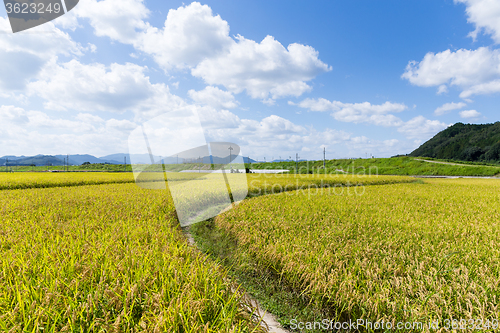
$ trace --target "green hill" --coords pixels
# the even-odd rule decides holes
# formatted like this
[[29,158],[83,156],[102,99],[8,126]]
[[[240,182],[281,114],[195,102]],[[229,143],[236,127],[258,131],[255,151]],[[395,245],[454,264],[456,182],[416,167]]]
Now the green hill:
[[439,159],[465,161],[500,162],[500,121],[493,124],[486,124],[478,125],[458,123],[442,131],[426,142],[410,154],[410,156],[417,157],[429,157]]

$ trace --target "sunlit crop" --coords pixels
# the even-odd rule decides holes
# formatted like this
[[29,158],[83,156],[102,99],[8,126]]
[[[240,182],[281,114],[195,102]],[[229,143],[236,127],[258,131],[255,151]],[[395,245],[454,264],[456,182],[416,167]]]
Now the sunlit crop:
[[314,196],[307,194],[312,190],[289,192],[250,199],[216,218],[216,226],[235,241],[235,255],[242,267],[264,270],[271,269],[286,284],[308,299],[311,305],[328,310],[334,320],[359,319],[390,322],[439,320],[442,326],[449,320],[490,320],[490,332],[500,313],[499,305],[500,247],[500,180],[428,180],[426,184],[400,184],[381,186],[367,186],[363,195],[334,194],[323,188]]
[[0,173],[0,189],[16,189],[35,188],[56,187],[60,187],[80,185],[90,185],[112,183],[129,183],[134,182],[133,174],[129,173],[102,173],[98,172],[94,173],[70,173],[48,172],[31,173],[27,172],[17,173]]
[[[162,172],[145,174],[135,185],[132,173],[0,173],[0,331],[23,332],[44,332],[67,331],[93,332],[144,331],[195,332],[207,331],[238,332],[260,331],[259,317],[252,314],[255,310],[239,287],[227,278],[227,271],[189,246],[179,227],[176,210],[168,189],[190,182],[202,184],[179,198],[188,214],[199,214],[201,208],[206,209],[228,196],[228,187],[206,186],[211,184],[211,175],[167,173],[168,187],[163,183],[165,179]],[[414,181],[410,178],[385,177],[329,176],[314,177],[287,175],[247,175],[248,181],[242,181],[241,175],[228,174],[226,179],[230,185],[231,195],[236,202],[242,200],[248,191],[251,196],[283,191],[291,194],[322,186],[338,189],[347,186],[353,189],[362,184],[379,184]]]
[[137,331],[194,332],[247,332],[259,330],[256,317],[251,316],[252,309],[236,285],[228,280],[225,271],[189,246],[177,225],[172,202],[166,191],[144,190],[133,184],[114,184],[107,185],[0,191],[0,313],[0,331],[21,332],[128,332]]

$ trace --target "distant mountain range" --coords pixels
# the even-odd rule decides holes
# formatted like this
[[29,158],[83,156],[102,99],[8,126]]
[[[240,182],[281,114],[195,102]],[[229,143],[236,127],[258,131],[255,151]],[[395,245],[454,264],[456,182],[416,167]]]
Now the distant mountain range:
[[479,125],[458,123],[438,133],[434,137],[423,144],[417,149],[410,154],[410,156],[419,157],[428,157],[440,159],[448,159],[466,161],[477,161],[496,162],[500,161],[500,121],[493,124],[483,124]]
[[[84,154],[69,155],[69,165],[81,165],[87,162],[94,164],[104,163],[107,164],[129,164],[132,162],[136,164],[151,164],[151,157],[147,154],[131,154],[119,153],[105,156],[99,158],[92,155]],[[32,165],[39,166],[45,166],[49,165],[58,166],[66,165],[68,156],[66,155],[37,155],[35,156],[6,156],[0,157],[0,165],[3,166],[7,165],[14,166],[28,166]],[[217,164],[223,164],[228,163],[230,157],[215,157],[205,156],[199,158],[186,160],[181,158],[171,157],[163,158],[163,162],[167,164],[188,163],[198,163],[202,162],[206,164],[214,163]],[[244,157],[244,163],[255,163],[255,160]],[[157,156],[153,156],[154,161],[158,163],[162,157]]]

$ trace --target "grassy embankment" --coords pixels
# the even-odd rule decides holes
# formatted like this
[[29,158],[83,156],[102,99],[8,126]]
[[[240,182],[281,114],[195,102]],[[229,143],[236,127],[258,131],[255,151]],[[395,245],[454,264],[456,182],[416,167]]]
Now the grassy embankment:
[[[326,160],[326,173],[323,167],[323,161],[298,162],[298,174],[325,174],[360,173],[386,175],[417,175],[440,176],[495,176],[500,174],[500,165],[477,162],[466,162],[450,160],[439,160],[428,158],[397,157],[393,158],[357,159]],[[132,172],[132,165],[92,164],[91,165],[69,166],[69,171]],[[253,169],[285,169],[296,174],[296,162],[274,162],[272,163],[254,163],[245,165]],[[184,170],[199,170],[220,169],[221,165],[211,165],[199,163],[189,164],[170,164],[165,166],[166,170],[176,172]],[[40,172],[47,171],[58,171],[67,170],[62,166],[40,166],[36,167],[20,166],[11,166],[7,168],[1,167],[0,172],[7,170],[17,172],[36,171]],[[464,165],[448,165],[425,162],[417,159],[424,159],[461,164]],[[161,165],[156,165],[148,168],[157,171],[162,171]]]
[[[411,175],[446,176],[495,176],[500,174],[500,166],[486,165],[451,165],[432,163],[417,160],[412,157],[397,157],[393,158],[353,159],[326,160],[326,174],[345,173],[356,174],[360,173],[386,175]],[[287,169],[295,174],[296,162],[275,162],[273,163],[255,163],[251,165],[253,169]],[[325,169],[323,169],[323,161],[298,162],[298,173],[325,173]]]
[[283,324],[290,327],[292,319],[311,321],[327,318],[339,321],[363,319],[374,322],[383,320],[394,325],[398,322],[438,320],[441,328],[451,319],[480,320],[491,325],[482,331],[495,331],[492,327],[499,316],[500,234],[500,210],[497,203],[500,184],[497,180],[461,180],[425,180],[426,184],[398,184],[382,186],[367,186],[362,196],[350,191],[334,192],[329,189],[289,192],[250,199],[213,220],[192,226],[192,231],[201,247],[232,269],[239,282],[250,291],[272,312],[278,315]]

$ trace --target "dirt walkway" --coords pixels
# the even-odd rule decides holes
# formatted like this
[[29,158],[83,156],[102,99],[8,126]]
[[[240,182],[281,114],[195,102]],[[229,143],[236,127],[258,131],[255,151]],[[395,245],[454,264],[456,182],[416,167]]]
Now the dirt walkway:
[[485,166],[483,165],[476,165],[464,164],[448,162],[437,161],[421,159],[416,158],[413,160],[428,162],[428,163],[443,164],[447,165],[464,166],[476,167]]
[[[260,306],[259,302],[252,297],[248,293],[247,296],[251,301],[251,302],[257,306],[258,312],[262,319],[262,326],[268,329],[269,333],[291,333],[287,330],[283,329],[276,319],[274,315],[266,311]],[[189,228],[184,228],[183,232],[187,239],[189,244],[195,248],[198,249],[196,244],[192,236],[189,231]]]

